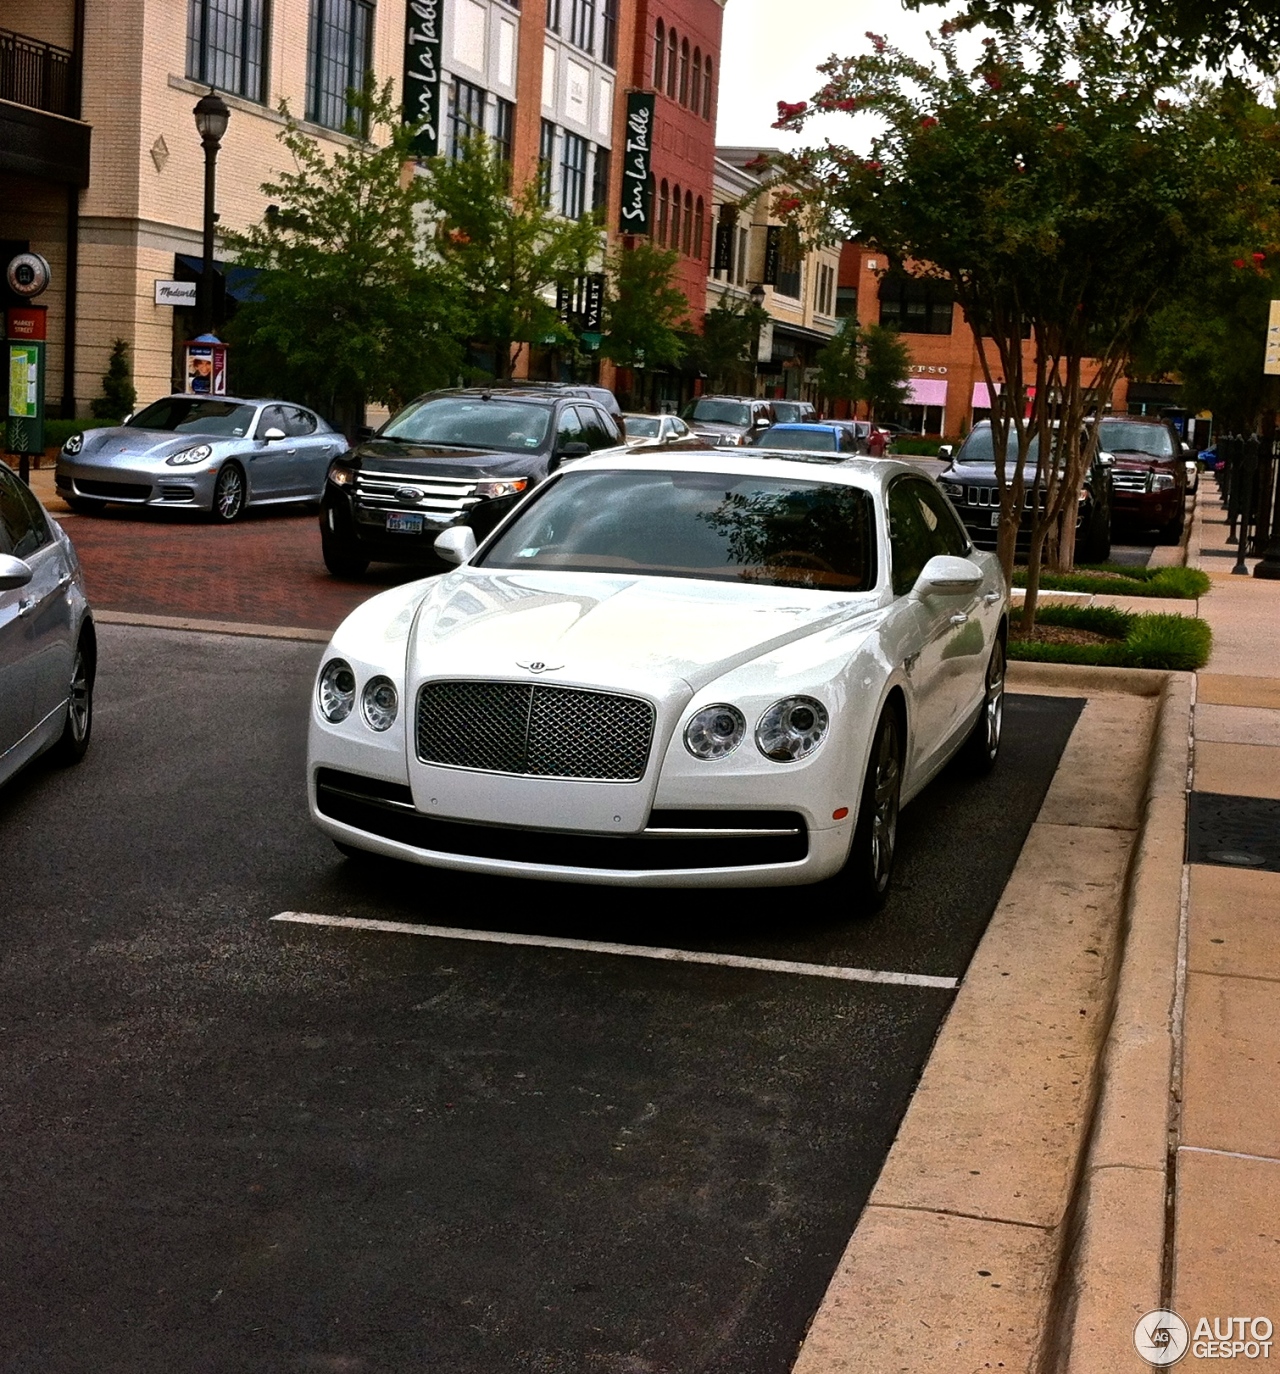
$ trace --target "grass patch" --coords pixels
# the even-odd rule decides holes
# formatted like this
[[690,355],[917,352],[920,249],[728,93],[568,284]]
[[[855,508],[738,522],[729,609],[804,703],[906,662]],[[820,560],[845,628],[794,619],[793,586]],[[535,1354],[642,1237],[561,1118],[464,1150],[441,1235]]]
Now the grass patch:
[[[1099,565],[1083,566],[1068,574],[1041,572],[1040,589],[1048,591],[1073,591],[1097,594],[1178,599],[1196,599],[1208,593],[1212,585],[1210,577],[1199,569],[1177,566],[1153,568],[1137,567],[1109,563]],[[1015,568],[1014,586],[1026,587],[1026,568]]]
[[939,439],[912,438],[904,436],[899,436],[891,441],[890,448],[893,454],[899,456],[912,456],[937,457],[940,445],[947,441]]
[[1197,618],[1164,613],[1149,614],[1124,612],[1111,607],[1044,606],[1037,611],[1037,624],[1066,626],[1108,636],[1109,644],[1058,644],[1018,639],[1019,618],[1013,616],[1007,656],[1014,660],[1188,671],[1196,670],[1206,664],[1213,644],[1209,624]]

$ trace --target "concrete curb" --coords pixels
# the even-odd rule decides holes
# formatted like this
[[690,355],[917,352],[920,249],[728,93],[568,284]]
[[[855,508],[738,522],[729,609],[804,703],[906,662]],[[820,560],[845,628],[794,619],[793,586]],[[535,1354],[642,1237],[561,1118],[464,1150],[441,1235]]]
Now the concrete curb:
[[1165,670],[1103,667],[1099,666],[1044,663],[1012,660],[1007,665],[1006,685],[1008,690],[1015,692],[1031,691],[1064,694],[1095,695],[1101,693],[1116,693],[1149,697],[1160,696],[1172,674]]
[[119,625],[215,634],[278,639],[325,644],[332,638],[332,632],[301,627],[288,627],[259,624],[189,618],[95,609],[93,613],[96,623],[106,625]]
[[1143,1367],[1132,1345],[1132,1330],[1142,1314],[1169,1304],[1165,1221],[1172,1181],[1169,1167],[1174,1101],[1183,909],[1186,801],[1191,753],[1190,722],[1194,693],[1193,675],[1170,673],[1162,693],[1141,830],[1133,861],[1109,1032],[1103,1051],[1090,1134],[1067,1228],[1041,1362],[1041,1374],[1115,1374],[1118,1370]]

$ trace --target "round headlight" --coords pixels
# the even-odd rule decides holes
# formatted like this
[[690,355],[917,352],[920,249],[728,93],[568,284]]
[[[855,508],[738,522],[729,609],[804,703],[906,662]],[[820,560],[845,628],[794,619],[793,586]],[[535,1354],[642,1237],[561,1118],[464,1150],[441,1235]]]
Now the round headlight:
[[684,736],[685,747],[694,757],[705,760],[718,760],[731,754],[740,744],[745,733],[746,723],[742,713],[731,705],[719,704],[704,708],[696,713],[687,725]]
[[63,452],[70,456],[74,456],[80,452],[83,446],[83,435],[79,433],[74,433],[68,437],[63,446]]
[[332,723],[339,723],[349,716],[355,704],[356,686],[355,676],[349,664],[340,659],[333,659],[324,666],[318,681],[318,702],[322,715]]
[[819,702],[811,698],[800,696],[781,700],[769,708],[761,718],[755,733],[757,746],[766,757],[778,762],[791,762],[806,758],[818,748],[827,732],[829,720],[827,711]]
[[361,706],[363,717],[371,729],[380,733],[391,728],[396,718],[398,707],[398,697],[394,684],[386,676],[378,676],[369,680],[362,693]]
[[170,456],[166,461],[169,466],[190,465],[204,461],[212,455],[212,447],[206,444],[200,444]]

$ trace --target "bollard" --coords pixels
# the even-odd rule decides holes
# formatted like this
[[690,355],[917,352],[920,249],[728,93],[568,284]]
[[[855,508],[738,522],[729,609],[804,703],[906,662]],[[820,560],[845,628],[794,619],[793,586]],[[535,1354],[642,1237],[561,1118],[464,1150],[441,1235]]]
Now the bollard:
[[1272,441],[1272,447],[1269,537],[1260,561],[1256,564],[1253,573],[1254,578],[1270,580],[1280,580],[1280,439]]
[[1250,542],[1250,529],[1255,516],[1255,493],[1259,484],[1260,440],[1255,432],[1241,446],[1232,485],[1239,522],[1237,552],[1237,560],[1232,569],[1232,574],[1248,576],[1249,570],[1245,561]]

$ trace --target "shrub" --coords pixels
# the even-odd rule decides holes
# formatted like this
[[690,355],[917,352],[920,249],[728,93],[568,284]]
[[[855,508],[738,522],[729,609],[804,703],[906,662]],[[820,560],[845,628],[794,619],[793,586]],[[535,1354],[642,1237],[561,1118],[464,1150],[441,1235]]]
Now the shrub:
[[129,344],[122,338],[116,338],[113,343],[108,368],[102,379],[102,396],[91,401],[90,408],[94,417],[117,422],[134,409],[136,402],[136,390],[132,383],[128,352]]
[[1011,638],[1008,647],[1009,658],[1016,660],[1187,671],[1198,669],[1208,661],[1212,646],[1212,632],[1207,622],[1197,618],[1165,613],[1129,613],[1108,606],[1074,607],[1048,604],[1037,609],[1037,623],[1074,627],[1113,637],[1110,644],[1057,644]]
[[[1047,591],[1076,591],[1096,594],[1179,599],[1196,599],[1208,593],[1212,584],[1209,576],[1199,569],[1175,566],[1156,568],[1132,567],[1115,563],[1080,567],[1068,574],[1041,572],[1040,589]],[[1026,569],[1015,569],[1014,586],[1026,586]]]

